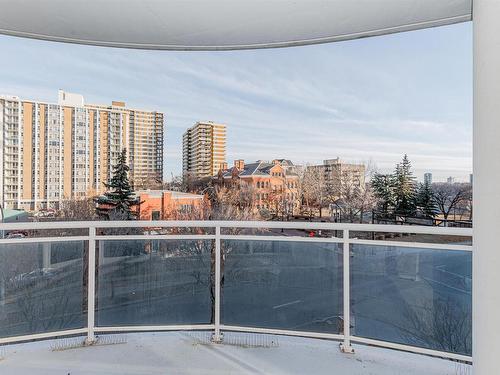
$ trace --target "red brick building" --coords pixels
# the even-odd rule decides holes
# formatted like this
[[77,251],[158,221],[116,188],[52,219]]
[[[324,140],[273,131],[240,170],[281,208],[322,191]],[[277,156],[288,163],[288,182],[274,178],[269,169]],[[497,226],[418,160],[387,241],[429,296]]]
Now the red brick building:
[[206,201],[204,195],[186,193],[167,190],[145,190],[143,191],[137,191],[136,194],[139,198],[140,203],[137,207],[137,216],[139,220],[167,220],[172,218],[176,212],[187,213],[201,209]]
[[299,177],[296,171],[296,167],[290,160],[280,159],[276,159],[271,162],[262,161],[258,161],[254,163],[245,164],[244,160],[234,160],[234,166],[220,171],[216,179],[229,186],[229,182],[237,180],[240,183],[244,183],[251,187],[254,195],[254,207],[258,210],[267,210],[277,215],[282,214],[293,215],[299,207],[299,192],[298,187]]

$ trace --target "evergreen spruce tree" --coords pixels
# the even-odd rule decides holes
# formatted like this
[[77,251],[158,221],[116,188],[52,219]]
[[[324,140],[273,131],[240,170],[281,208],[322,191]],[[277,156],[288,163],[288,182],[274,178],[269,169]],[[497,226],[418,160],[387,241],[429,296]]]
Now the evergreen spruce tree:
[[412,216],[416,214],[416,185],[415,178],[411,170],[411,164],[406,154],[405,154],[401,163],[397,164],[394,174],[394,184],[395,206],[395,213],[404,216]]
[[393,210],[395,201],[394,192],[394,180],[393,175],[389,174],[380,174],[376,173],[373,177],[371,181],[371,185],[378,202],[378,210],[386,216],[388,216],[389,212]]
[[418,189],[417,196],[417,204],[418,208],[424,216],[430,218],[434,217],[437,213],[437,208],[435,200],[434,193],[430,184],[427,182],[423,184],[420,184]]
[[138,198],[135,197],[128,178],[129,168],[126,157],[127,153],[126,149],[123,149],[119,157],[118,163],[113,166],[113,175],[109,183],[104,184],[108,190],[103,196],[99,197],[97,201],[98,205],[97,211],[99,215],[103,216],[109,219],[114,218],[125,220],[131,220],[136,218],[136,212],[131,210],[131,208],[139,203]]

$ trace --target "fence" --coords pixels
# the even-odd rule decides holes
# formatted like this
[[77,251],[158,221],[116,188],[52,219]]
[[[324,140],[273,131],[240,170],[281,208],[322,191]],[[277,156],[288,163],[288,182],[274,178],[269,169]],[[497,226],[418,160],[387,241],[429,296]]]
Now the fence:
[[[342,351],[351,352],[353,343],[367,344],[471,362],[471,265],[472,261],[471,228],[457,228],[363,224],[285,222],[175,221],[155,221],[97,222],[59,222],[0,224],[0,229],[7,238],[12,231],[28,233],[28,237],[0,239],[0,344],[69,335],[86,335],[89,343],[94,341],[96,334],[110,332],[189,330],[212,330],[214,341],[223,341],[223,331],[234,331],[276,334],[340,340]],[[361,235],[368,232],[397,234],[392,240],[360,239],[384,237]],[[435,236],[437,241],[429,243],[429,235]],[[449,242],[450,236],[458,238],[453,244]]]

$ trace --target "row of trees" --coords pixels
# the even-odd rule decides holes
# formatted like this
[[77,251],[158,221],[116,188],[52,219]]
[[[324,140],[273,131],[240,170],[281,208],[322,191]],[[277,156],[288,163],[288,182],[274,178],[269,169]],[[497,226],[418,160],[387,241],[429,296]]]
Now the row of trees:
[[366,216],[366,213],[371,211],[374,203],[374,198],[370,186],[364,183],[365,179],[369,179],[373,170],[371,166],[365,169],[365,176],[359,176],[358,173],[352,170],[339,170],[333,180],[326,180],[323,169],[312,167],[306,167],[300,174],[299,179],[300,213],[303,215],[312,217],[317,213],[321,218],[323,215],[323,209],[328,208],[331,214],[335,211],[339,216],[335,218],[347,222],[363,222]]
[[472,218],[472,189],[470,184],[460,183],[417,183],[411,168],[411,163],[406,154],[401,162],[397,164],[393,173],[389,174],[382,174],[376,173],[371,180],[371,187],[376,200],[375,208],[384,217],[415,217],[434,218],[438,216],[447,221],[452,212],[460,211],[460,218],[467,211],[467,220]]
[[[470,184],[429,183],[417,183],[412,171],[412,165],[406,154],[391,174],[378,174],[372,165],[368,163],[361,183],[352,170],[341,170],[333,181],[326,181],[323,169],[308,167],[297,170],[298,178],[295,193],[291,195],[286,188],[267,194],[263,205],[256,210],[256,196],[258,192],[251,186],[241,182],[236,176],[229,183],[219,184],[214,179],[174,178],[169,182],[157,187],[180,191],[188,191],[205,195],[207,199],[195,212],[171,212],[172,219],[219,219],[240,220],[277,218],[284,219],[292,215],[300,215],[308,217],[322,216],[327,207],[331,215],[336,214],[334,218],[346,222],[361,222],[370,220],[370,212],[375,211],[378,216],[391,219],[398,217],[442,218],[447,221],[452,213],[459,212],[460,218],[471,219],[472,213],[472,190]],[[124,148],[117,163],[114,167],[111,180],[105,184],[107,190],[105,194],[97,198],[65,202],[60,210],[60,216],[66,220],[79,219],[93,219],[130,220],[136,219],[136,206],[140,203],[128,178],[129,169]],[[153,178],[152,183],[157,183]]]

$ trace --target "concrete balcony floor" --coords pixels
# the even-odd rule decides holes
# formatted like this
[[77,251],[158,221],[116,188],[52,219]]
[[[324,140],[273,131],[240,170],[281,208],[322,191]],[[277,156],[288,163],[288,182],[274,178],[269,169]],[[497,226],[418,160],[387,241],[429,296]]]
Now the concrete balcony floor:
[[101,345],[68,349],[82,341],[82,338],[51,340],[0,347],[0,374],[19,375],[42,375],[137,374],[218,374],[253,374],[278,375],[303,374],[320,375],[324,374],[375,375],[469,375],[471,371],[470,366],[455,363],[451,361],[386,349],[355,345],[355,355],[341,354],[337,342],[316,339],[226,332],[225,339],[229,344],[210,344],[208,332],[164,332],[160,333],[140,333],[105,336]]

